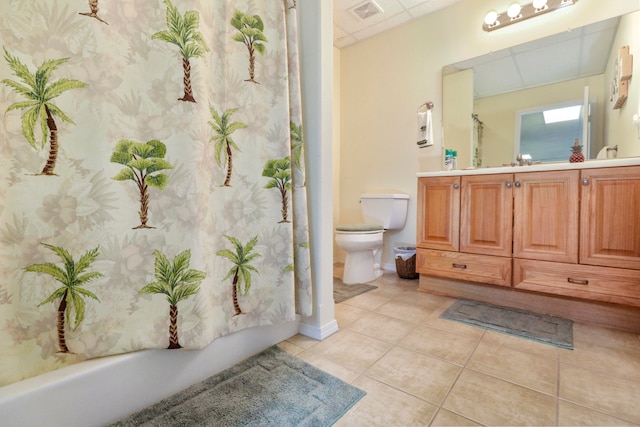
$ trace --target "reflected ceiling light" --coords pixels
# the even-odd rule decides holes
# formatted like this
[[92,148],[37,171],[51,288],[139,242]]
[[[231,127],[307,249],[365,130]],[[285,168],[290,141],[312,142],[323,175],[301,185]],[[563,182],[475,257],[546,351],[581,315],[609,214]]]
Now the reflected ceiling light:
[[543,113],[545,124],[561,122],[568,121],[577,120],[580,116],[582,105],[576,105],[574,106],[566,107],[543,111]]
[[537,16],[568,6],[575,4],[578,0],[534,0],[530,3],[521,6],[518,2],[513,2],[505,12],[498,13],[494,10],[489,11],[484,18],[483,29],[486,31],[491,31]]

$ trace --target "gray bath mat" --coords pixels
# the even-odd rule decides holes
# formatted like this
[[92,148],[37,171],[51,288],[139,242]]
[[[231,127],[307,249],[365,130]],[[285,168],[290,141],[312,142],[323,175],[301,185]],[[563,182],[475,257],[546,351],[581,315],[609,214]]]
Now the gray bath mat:
[[334,277],[334,281],[333,294],[335,303],[339,303],[353,297],[377,288],[377,286],[366,284],[355,284],[345,285],[340,278]]
[[306,426],[313,427],[330,426],[365,395],[363,391],[304,362],[274,346],[265,351],[184,390],[146,409],[120,420],[110,426],[152,426],[156,427],[193,426]]
[[538,314],[522,310],[508,308],[470,300],[458,299],[444,312],[439,316],[442,318],[461,322],[484,328],[541,342],[568,349],[573,349],[573,323],[570,319]]

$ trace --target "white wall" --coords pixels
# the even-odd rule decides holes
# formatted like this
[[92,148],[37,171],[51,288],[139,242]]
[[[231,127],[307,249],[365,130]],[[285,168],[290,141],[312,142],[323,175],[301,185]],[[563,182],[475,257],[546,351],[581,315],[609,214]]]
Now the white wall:
[[428,99],[434,102],[434,136],[441,139],[442,97],[441,71],[443,66],[612,17],[640,9],[640,0],[580,0],[573,6],[488,33],[481,29],[483,17],[489,9],[506,10],[510,0],[464,0],[452,6],[340,50],[340,97],[339,101],[340,115],[340,151],[339,192],[336,196],[340,214],[337,222],[345,223],[361,221],[358,196],[365,191],[391,190],[410,194],[409,213],[406,227],[402,231],[385,233],[385,248],[382,261],[386,268],[394,265],[393,247],[396,242],[416,242],[416,172],[438,170],[441,166],[439,159],[424,161],[415,143],[416,109]]
[[307,158],[308,200],[310,212],[309,223],[312,277],[313,285],[313,315],[302,319],[299,332],[316,339],[323,339],[337,331],[338,326],[334,316],[333,283],[333,183],[332,176],[333,104],[332,99],[333,95],[332,2],[303,1],[296,4],[299,12],[301,71],[304,135],[307,146]]

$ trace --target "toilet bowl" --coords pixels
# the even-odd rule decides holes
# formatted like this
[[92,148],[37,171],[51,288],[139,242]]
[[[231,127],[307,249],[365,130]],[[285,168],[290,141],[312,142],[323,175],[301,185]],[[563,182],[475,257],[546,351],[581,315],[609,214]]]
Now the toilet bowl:
[[364,224],[349,224],[336,227],[335,234],[335,244],[346,252],[342,279],[344,284],[368,283],[381,277],[383,273],[382,268],[383,236],[385,230],[403,229],[406,219],[408,200],[408,194],[364,194],[360,196]]
[[383,237],[384,229],[380,226],[368,226],[360,224],[354,225],[343,225],[336,228],[336,234],[335,241],[337,246],[344,250],[346,254],[342,280],[344,284],[366,283],[377,279],[382,276],[381,259],[383,244]]

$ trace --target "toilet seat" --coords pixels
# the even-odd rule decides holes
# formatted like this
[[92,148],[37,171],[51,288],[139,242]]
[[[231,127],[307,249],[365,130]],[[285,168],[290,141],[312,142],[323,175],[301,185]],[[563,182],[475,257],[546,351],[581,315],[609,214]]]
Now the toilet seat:
[[349,233],[358,234],[366,234],[377,233],[384,230],[383,226],[378,224],[344,224],[336,226],[336,232],[345,234]]

